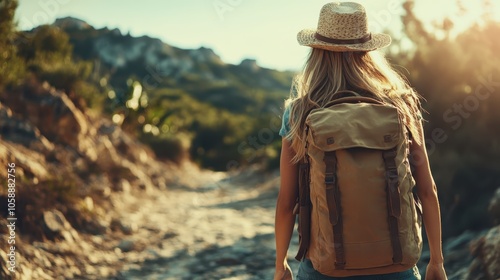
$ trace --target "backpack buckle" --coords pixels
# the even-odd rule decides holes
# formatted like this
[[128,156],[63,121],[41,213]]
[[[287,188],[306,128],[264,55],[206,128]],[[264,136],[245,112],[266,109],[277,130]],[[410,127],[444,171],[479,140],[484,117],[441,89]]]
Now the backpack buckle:
[[335,182],[335,177],[332,173],[332,175],[328,175],[328,177],[325,173],[325,184],[334,184]]
[[338,269],[344,269],[346,264],[346,262],[344,261],[340,262],[335,262],[335,267]]
[[385,151],[382,153],[384,160],[386,160],[396,158],[397,154],[397,153],[396,149],[390,149],[392,150]]

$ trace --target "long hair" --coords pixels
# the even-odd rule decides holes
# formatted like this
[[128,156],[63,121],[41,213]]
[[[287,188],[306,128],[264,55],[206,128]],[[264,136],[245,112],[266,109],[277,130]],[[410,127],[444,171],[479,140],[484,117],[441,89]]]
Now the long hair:
[[370,96],[395,106],[398,110],[403,121],[410,131],[413,140],[420,144],[424,141],[418,124],[421,117],[420,97],[409,85],[407,81],[393,69],[383,55],[379,51],[363,52],[336,52],[315,48],[311,48],[310,54],[302,72],[294,79],[290,96],[285,102],[285,107],[290,106],[290,132],[286,137],[293,142],[291,144],[296,154],[292,161],[296,163],[305,156],[305,125],[306,113],[311,109],[321,107],[333,99],[334,93],[341,90],[352,90],[366,96]]

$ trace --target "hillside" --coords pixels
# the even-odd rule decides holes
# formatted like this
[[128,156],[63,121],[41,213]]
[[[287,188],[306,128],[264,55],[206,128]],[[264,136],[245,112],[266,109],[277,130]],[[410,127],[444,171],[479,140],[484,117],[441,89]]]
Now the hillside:
[[[14,243],[10,245],[5,237],[0,240],[0,279],[118,279],[139,279],[159,274],[176,279],[192,279],[189,267],[198,266],[206,252],[218,252],[217,263],[222,268],[236,266],[237,259],[224,253],[230,245],[243,241],[256,247],[262,239],[272,245],[272,210],[276,193],[276,175],[250,170],[236,174],[203,170],[188,162],[177,165],[164,163],[157,160],[151,150],[105,118],[87,115],[86,108],[79,109],[65,93],[32,79],[22,87],[2,94],[0,100],[0,165],[7,167],[15,163],[15,205],[13,215],[4,206],[0,211],[2,217],[15,217]],[[257,261],[250,272],[260,278],[267,274],[272,263],[270,258],[263,266]],[[0,233],[5,236],[9,235],[8,220],[0,219]],[[180,266],[154,266],[174,258],[183,262]],[[0,195],[0,205],[7,205],[7,190],[2,188]],[[8,178],[5,172],[0,177],[1,185],[6,185]],[[15,263],[15,274],[7,270],[11,261]],[[238,211],[251,214],[243,221]],[[216,226],[210,221],[219,216],[220,224]],[[141,263],[150,268],[143,270],[136,268]],[[257,184],[261,187],[248,188],[248,184]],[[234,202],[240,202],[243,206],[230,206]],[[247,229],[244,234],[239,230],[241,226]],[[222,276],[231,274],[221,270]],[[251,250],[245,244],[242,250]],[[266,250],[272,255],[272,246]],[[262,222],[262,227],[252,229]],[[247,207],[258,211],[246,211]],[[268,217],[262,221],[262,213]],[[217,279],[216,273],[209,279]],[[15,245],[15,251],[8,250]]]
[[[93,107],[103,107],[104,113],[112,116],[118,112],[117,121],[128,131],[134,133],[161,158],[176,161],[180,158],[188,157],[205,167],[217,170],[226,170],[236,162],[242,166],[263,161],[276,168],[276,154],[260,148],[261,144],[270,144],[273,148],[280,144],[277,131],[272,131],[271,142],[263,141],[244,151],[239,147],[253,135],[258,136],[263,127],[269,126],[269,119],[281,117],[283,101],[288,95],[290,86],[294,73],[277,71],[260,67],[255,60],[245,59],[238,65],[224,63],[211,49],[201,47],[197,49],[182,49],[166,44],[158,39],[145,36],[135,38],[116,29],[111,30],[107,28],[97,29],[79,19],[71,18],[63,18],[55,21],[51,28],[63,31],[71,47],[71,55],[75,61],[88,61],[92,63],[88,77],[88,81],[96,86],[101,94],[83,95],[85,101]],[[39,27],[26,33],[27,37],[34,36],[49,27]],[[157,143],[161,141],[170,143],[171,150],[179,150],[178,154],[168,151]],[[52,83],[59,83],[58,79],[53,79]],[[136,107],[129,107],[135,102]],[[134,98],[134,90],[138,91]]]
[[97,64],[94,74],[105,78],[118,95],[127,90],[126,81],[132,77],[142,84],[144,89],[154,98],[159,88],[179,89],[198,100],[237,114],[242,113],[262,113],[271,112],[272,106],[281,106],[283,100],[287,95],[291,84],[292,72],[281,72],[274,70],[260,67],[254,59],[245,59],[238,65],[226,64],[213,50],[203,47],[196,49],[181,49],[167,44],[158,39],[146,36],[140,37],[133,37],[128,34],[123,34],[117,29],[110,30],[106,28],[97,29],[78,19],[68,17],[56,20],[53,25],[60,28],[69,35],[69,40],[73,48],[73,56],[77,59],[93,61]]

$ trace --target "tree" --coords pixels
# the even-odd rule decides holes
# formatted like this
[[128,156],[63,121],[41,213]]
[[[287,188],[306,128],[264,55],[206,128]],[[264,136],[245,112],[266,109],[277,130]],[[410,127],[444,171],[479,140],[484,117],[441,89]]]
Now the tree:
[[442,25],[435,25],[433,29],[427,31],[422,22],[413,12],[414,1],[408,0],[404,5],[406,13],[402,18],[406,37],[411,40],[414,46],[412,56],[401,60],[396,55],[395,60],[409,71],[409,79],[412,85],[426,100],[423,107],[430,113],[423,116],[429,121],[424,125],[426,132],[426,142],[432,167],[442,202],[444,236],[455,235],[467,229],[477,229],[488,226],[487,202],[500,183],[498,176],[500,169],[499,159],[500,155],[500,112],[497,108],[500,104],[500,72],[498,68],[500,59],[497,53],[500,48],[500,40],[496,34],[500,34],[500,23],[490,20],[479,22],[455,37],[448,36],[454,25],[449,19],[445,19]]
[[18,83],[24,71],[24,65],[16,54],[17,50],[15,46],[16,33],[15,29],[14,18],[15,11],[18,5],[18,0],[0,0],[0,78],[0,91],[7,85],[14,83]]

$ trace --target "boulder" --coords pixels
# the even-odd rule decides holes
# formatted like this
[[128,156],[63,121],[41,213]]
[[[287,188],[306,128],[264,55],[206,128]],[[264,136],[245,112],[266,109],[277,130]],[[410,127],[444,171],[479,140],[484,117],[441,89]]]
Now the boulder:
[[57,210],[51,210],[43,212],[43,228],[46,235],[49,239],[54,240],[62,237],[64,239],[69,242],[76,242],[79,238],[78,234],[72,227],[61,212]]
[[132,223],[127,223],[119,219],[115,218],[113,218],[110,223],[110,229],[114,231],[120,231],[125,234],[128,235],[130,235],[137,231],[138,228],[136,224]]
[[[488,233],[473,243],[471,247],[472,253],[476,258],[474,265],[470,269],[475,271],[474,276],[481,274],[487,276],[483,279],[500,279],[500,226],[496,226],[488,231]],[[477,279],[470,273],[471,277],[468,279]]]
[[133,250],[134,250],[135,246],[135,242],[131,240],[122,240],[117,246],[118,250],[119,248],[121,252],[129,252]]
[[0,102],[0,137],[4,139],[13,143],[20,144],[33,150],[38,151],[49,151],[54,149],[54,145],[43,136],[38,129],[26,121],[13,116],[12,110]]
[[46,137],[49,141],[56,143],[61,143],[75,148],[90,159],[94,161],[97,157],[97,153],[93,148],[93,137],[96,133],[95,129],[91,124],[88,116],[75,105],[66,94],[55,90],[45,83],[42,85],[35,83],[28,84],[21,88],[6,94],[6,102],[12,110],[13,114],[21,117],[33,126],[39,129],[41,134]]
[[500,188],[498,188],[495,193],[493,197],[490,202],[488,209],[493,219],[495,225],[499,225],[500,223]]

